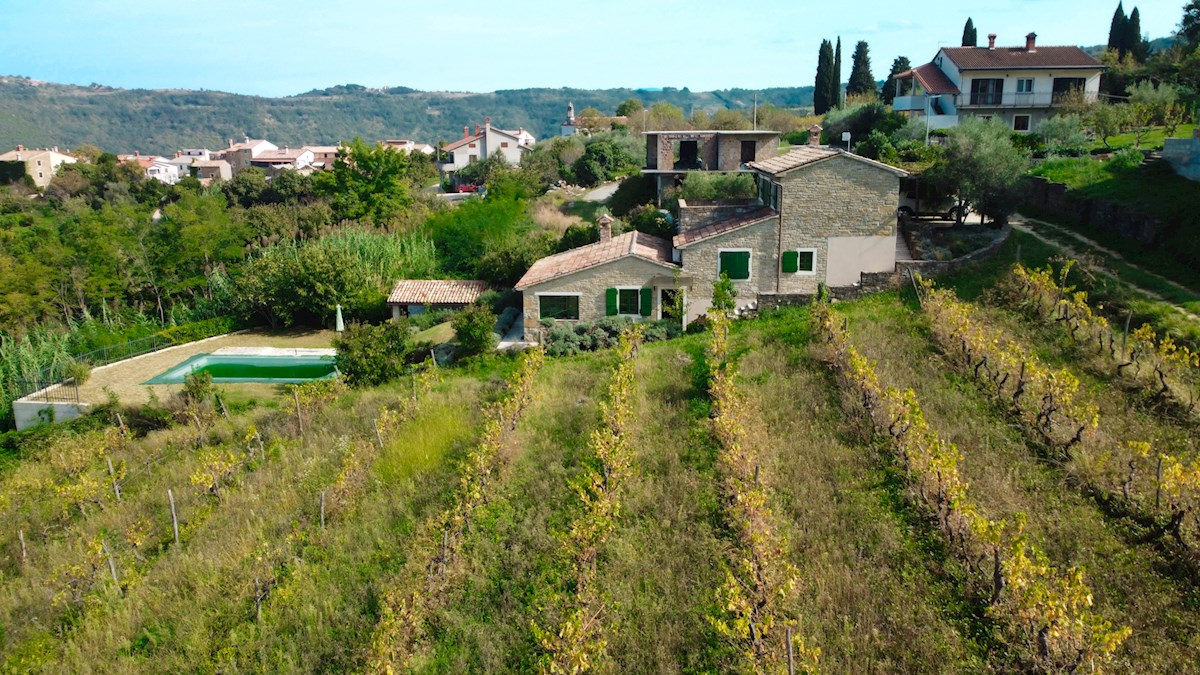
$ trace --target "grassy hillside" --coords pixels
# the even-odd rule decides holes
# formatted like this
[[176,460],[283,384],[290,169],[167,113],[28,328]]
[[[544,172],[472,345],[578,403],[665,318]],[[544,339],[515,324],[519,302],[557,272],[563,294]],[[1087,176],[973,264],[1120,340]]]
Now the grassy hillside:
[[281,98],[254,97],[211,91],[161,90],[121,90],[97,85],[86,87],[38,82],[16,76],[0,78],[0,149],[21,145],[73,147],[88,143],[113,152],[169,153],[183,147],[223,147],[229,138],[240,139],[243,134],[271,140],[279,145],[332,144],[359,136],[365,139],[408,138],[432,144],[460,137],[463,126],[481,124],[486,116],[505,128],[525,127],[539,138],[557,135],[570,100],[579,112],[590,105],[610,114],[622,100],[638,97],[646,106],[662,100],[680,106],[687,115],[696,109],[751,108],[756,94],[759,103],[785,107],[811,106],[812,87],[692,92],[687,89],[640,90],[524,89],[481,93],[423,92],[401,87],[379,90],[347,85]]
[[[4,672],[350,671],[527,672],[570,663],[600,672],[783,672],[789,634],[798,657],[819,648],[820,669],[830,672],[961,672],[1055,670],[1074,660],[1120,672],[1192,673],[1200,662],[1200,524],[1168,517],[1200,499],[1200,483],[1185,483],[1189,465],[1200,476],[1197,417],[1187,406],[1186,385],[1200,384],[1192,370],[1170,371],[1171,396],[1157,394],[1150,361],[1133,374],[1079,330],[1017,296],[1006,266],[1019,242],[1011,242],[998,260],[949,282],[974,300],[953,316],[975,328],[949,332],[931,294],[921,306],[911,290],[834,305],[830,321],[871,362],[840,363],[810,308],[787,309],[707,334],[567,358],[502,357],[364,392],[310,386],[295,411],[290,394],[222,419],[203,406],[185,409],[184,423],[129,439],[110,425],[33,441],[0,477],[0,658]],[[972,349],[1004,344],[1023,355],[1032,406],[1048,368],[1081,385],[1054,393],[1061,406],[1045,425],[1028,417],[1009,381],[985,375],[1014,362],[995,359],[984,371],[956,340],[977,333],[987,337]],[[1023,522],[1019,535],[995,549],[1006,584],[994,591],[992,554],[976,555],[986,532],[955,529],[965,509],[1003,530]],[[885,387],[909,388],[922,413],[901,424],[880,413]],[[1099,423],[1065,446],[1057,431],[1080,406],[1094,406]],[[934,470],[917,461],[921,442],[909,428],[953,444]],[[930,486],[949,472],[965,481],[953,500]],[[1022,260],[1040,265],[1052,252],[1025,237]],[[874,375],[875,396],[854,388],[852,374],[865,365]],[[1066,590],[1085,590],[1048,615],[1046,605]],[[1151,440],[1154,454],[1127,455],[1132,440]],[[1164,482],[1154,476],[1156,452],[1169,457]],[[179,518],[178,542],[171,526],[172,499]],[[1114,635],[1112,644],[1088,642],[1096,635]],[[1016,550],[1037,563],[1024,569]],[[1151,359],[1143,341],[1137,360]]]

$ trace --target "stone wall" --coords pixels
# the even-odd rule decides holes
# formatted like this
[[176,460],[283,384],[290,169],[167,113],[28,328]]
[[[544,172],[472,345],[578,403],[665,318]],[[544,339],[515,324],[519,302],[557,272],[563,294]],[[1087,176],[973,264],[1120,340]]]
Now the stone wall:
[[1113,203],[1105,200],[1080,197],[1070,194],[1066,185],[1048,181],[1041,177],[1025,177],[1024,182],[1023,206],[1028,206],[1051,214],[1055,217],[1070,222],[1098,227],[1144,243],[1156,243],[1164,226],[1162,219],[1142,213],[1133,207]]
[[[637,257],[629,256],[542,283],[523,290],[524,332],[526,341],[540,341],[540,307],[537,294],[578,294],[580,298],[579,307],[579,321],[590,322],[606,316],[606,292],[607,288],[631,287],[635,288],[654,287],[652,317],[658,316],[659,309],[658,287],[672,288],[665,280],[672,278],[674,267],[654,263]],[[662,285],[655,285],[655,280],[661,280]]]
[[738,295],[736,301],[738,310],[754,309],[759,292],[774,291],[778,267],[777,246],[777,219],[772,219],[695,243],[681,250],[683,268],[686,276],[695,280],[687,297],[687,321],[704,315],[711,303],[712,285],[718,278],[719,252],[725,249],[751,249],[751,270],[749,279],[733,282]]
[[724,200],[712,202],[689,202],[680,198],[679,203],[679,217],[678,232],[682,233],[717,222],[738,217],[752,212],[762,207],[762,203],[759,199],[747,200]]
[[1196,129],[1192,138],[1169,138],[1164,141],[1163,157],[1172,167],[1177,174],[1193,181],[1200,181],[1200,129]]

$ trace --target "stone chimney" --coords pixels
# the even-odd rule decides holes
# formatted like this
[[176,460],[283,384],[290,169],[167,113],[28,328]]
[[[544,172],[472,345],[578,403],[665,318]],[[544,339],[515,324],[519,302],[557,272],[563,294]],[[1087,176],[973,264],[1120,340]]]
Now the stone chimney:
[[244,142],[249,144],[250,138],[248,135],[249,134],[244,134]]
[[1032,32],[1026,35],[1026,43],[1025,47],[1026,51],[1031,53],[1036,52],[1036,33]]
[[234,139],[231,138],[227,139],[228,147],[229,148],[233,148],[234,144],[233,140]]
[[988,50],[995,50],[995,43],[997,38],[997,34],[993,33],[988,34]]
[[818,124],[814,123],[808,130],[808,146],[819,146],[821,142],[821,137],[822,127]]
[[479,135],[480,133],[480,126],[477,124],[475,127],[475,135]]
[[18,144],[16,148],[17,151],[24,151],[25,149],[23,145],[22,144]]
[[599,229],[600,239],[601,244],[612,240],[612,223],[616,220],[611,216],[604,214],[597,221]]
[[490,117],[485,117],[485,128],[490,128],[491,124],[490,123]]
[[470,133],[469,132],[469,125],[464,125],[463,132],[463,138],[465,138],[469,137]]

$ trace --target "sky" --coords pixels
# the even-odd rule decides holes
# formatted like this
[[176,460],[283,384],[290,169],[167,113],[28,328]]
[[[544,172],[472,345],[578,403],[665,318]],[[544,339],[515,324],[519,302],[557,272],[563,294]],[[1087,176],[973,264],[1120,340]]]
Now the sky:
[[[820,40],[842,38],[845,79],[856,41],[868,41],[874,77],[884,79],[895,56],[906,55],[914,65],[927,62],[941,46],[959,46],[965,19],[972,17],[982,46],[988,33],[998,33],[998,45],[1023,45],[1026,33],[1037,32],[1039,45],[1091,45],[1105,43],[1116,0],[992,0],[976,3],[921,0],[843,0],[839,2],[700,0],[645,0],[585,2],[534,0],[511,2],[376,0],[205,0],[198,2],[135,0],[0,0],[0,73],[81,85],[96,83],[120,88],[203,89],[279,97],[345,83],[376,87],[406,86],[429,91],[487,91],[532,87],[619,88],[688,87],[694,91],[812,85]],[[1185,0],[1144,0],[1139,6],[1143,33],[1154,39],[1174,33]]]

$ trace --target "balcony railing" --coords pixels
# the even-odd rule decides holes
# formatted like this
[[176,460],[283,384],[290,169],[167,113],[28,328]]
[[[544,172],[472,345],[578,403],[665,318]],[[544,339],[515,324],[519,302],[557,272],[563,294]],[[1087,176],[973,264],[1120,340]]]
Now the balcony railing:
[[[1033,107],[1049,107],[1062,104],[1070,94],[1069,92],[1039,92],[1027,93],[1007,92],[1001,93],[977,92],[958,96],[957,105],[962,108],[979,107],[1010,107],[1014,108]],[[1096,92],[1084,92],[1084,98],[1089,101],[1095,101],[1097,97]]]

